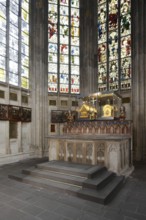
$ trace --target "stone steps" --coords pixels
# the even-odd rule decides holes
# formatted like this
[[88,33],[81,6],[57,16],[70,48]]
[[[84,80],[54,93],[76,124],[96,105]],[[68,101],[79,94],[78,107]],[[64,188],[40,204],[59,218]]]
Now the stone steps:
[[84,199],[93,201],[99,203],[105,204],[116,195],[114,194],[119,190],[121,186],[124,182],[124,176],[116,176],[116,174],[107,170],[105,167],[88,165],[68,163],[69,162],[51,161],[53,162],[42,163],[28,169],[24,169],[19,173],[14,173],[9,175],[9,178],[15,179],[15,180],[27,183],[37,187],[45,188],[49,190],[59,191],[63,193],[67,192],[66,193],[74,195]]

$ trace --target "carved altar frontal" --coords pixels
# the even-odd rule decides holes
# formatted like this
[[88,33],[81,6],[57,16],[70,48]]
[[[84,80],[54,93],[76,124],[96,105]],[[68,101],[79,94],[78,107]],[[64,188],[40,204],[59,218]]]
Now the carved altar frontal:
[[72,162],[86,164],[90,164],[94,165],[98,164],[107,167],[107,169],[112,171],[118,174],[123,174],[132,167],[132,136],[131,129],[132,125],[130,121],[84,121],[82,122],[80,121],[69,123],[64,123],[62,132],[60,135],[50,136],[48,140],[49,140],[49,160],[59,160]]

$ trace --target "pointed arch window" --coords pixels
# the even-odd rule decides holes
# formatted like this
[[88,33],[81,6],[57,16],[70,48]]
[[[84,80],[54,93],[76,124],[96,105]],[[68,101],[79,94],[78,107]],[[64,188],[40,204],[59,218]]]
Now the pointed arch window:
[[79,62],[80,64],[79,57],[80,53],[79,48],[79,26],[80,22],[79,13],[79,0],[49,0],[48,3],[48,92],[58,93],[65,94],[78,94],[80,91],[80,67]]
[[97,27],[98,35],[98,44],[97,49],[98,53],[98,91],[107,91],[122,90],[131,89],[131,0],[97,0],[97,12],[98,16],[97,20],[98,28]]

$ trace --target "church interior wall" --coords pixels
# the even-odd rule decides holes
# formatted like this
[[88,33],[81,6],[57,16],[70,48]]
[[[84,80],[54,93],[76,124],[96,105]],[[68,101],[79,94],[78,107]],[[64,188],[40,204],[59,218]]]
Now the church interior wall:
[[[23,159],[30,158],[30,152],[32,155],[31,142],[31,122],[15,122],[7,120],[0,120],[0,164],[5,164],[18,161]],[[0,86],[0,90],[5,95],[0,97],[0,104],[16,106],[20,106],[28,108],[31,108],[31,99],[29,96],[28,92],[23,91],[17,88],[11,87],[11,88],[6,85],[2,85]],[[23,96],[24,97],[29,97],[25,100],[23,100]],[[10,100],[13,99],[15,100]],[[25,101],[27,100],[28,102]]]

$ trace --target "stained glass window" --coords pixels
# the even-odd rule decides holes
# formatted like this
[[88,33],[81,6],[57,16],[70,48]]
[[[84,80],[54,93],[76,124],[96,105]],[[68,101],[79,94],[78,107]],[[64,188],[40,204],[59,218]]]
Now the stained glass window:
[[80,92],[79,88],[80,82],[79,57],[80,54],[79,51],[79,0],[49,0],[48,3],[48,90],[49,92],[78,94]]
[[6,1],[2,0],[4,1],[0,1],[0,81],[5,82],[6,80]]
[[[30,88],[29,87],[29,0],[12,0],[14,1],[6,0],[0,0],[0,52],[1,50],[0,59],[0,81],[5,82],[8,80],[9,83],[16,86],[20,86],[26,89]],[[7,48],[7,52],[6,54],[6,50]],[[7,75],[8,77],[5,76]]]
[[98,64],[98,91],[116,90],[131,89],[131,4],[130,0],[97,0],[97,24],[98,46],[97,50],[98,58],[97,60]]

